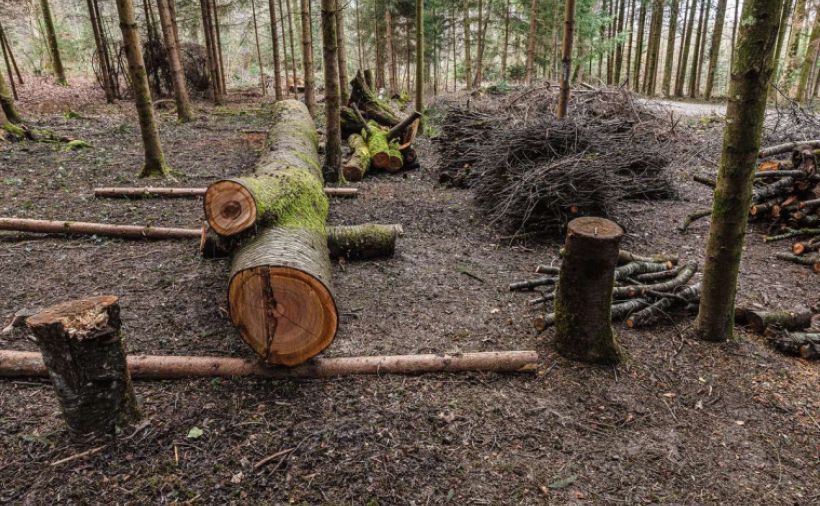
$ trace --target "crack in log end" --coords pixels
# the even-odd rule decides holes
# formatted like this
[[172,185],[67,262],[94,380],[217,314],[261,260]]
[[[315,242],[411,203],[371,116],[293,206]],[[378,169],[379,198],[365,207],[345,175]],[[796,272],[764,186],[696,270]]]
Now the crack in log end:
[[268,362],[272,359],[273,347],[273,342],[278,324],[278,320],[276,308],[278,304],[275,297],[269,271],[267,268],[263,268],[263,272],[259,273],[263,279],[263,290],[264,298],[262,302],[264,306],[265,320],[266,340],[265,357]]

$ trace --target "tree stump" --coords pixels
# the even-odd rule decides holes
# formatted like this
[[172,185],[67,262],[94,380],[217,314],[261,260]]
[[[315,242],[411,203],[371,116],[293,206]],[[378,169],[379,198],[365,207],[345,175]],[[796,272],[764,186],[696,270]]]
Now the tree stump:
[[71,436],[80,439],[110,434],[114,434],[116,430],[140,418],[140,414],[132,386],[120,333],[120,313],[117,296],[101,296],[55,305],[29,318],[27,324],[38,339],[44,362],[47,367]]
[[593,363],[614,364],[621,360],[622,354],[611,325],[611,304],[615,269],[618,262],[620,240],[624,233],[621,227],[611,221],[601,218],[585,217],[573,220],[569,223],[559,281],[556,290],[555,305],[556,349],[562,355],[570,359]]

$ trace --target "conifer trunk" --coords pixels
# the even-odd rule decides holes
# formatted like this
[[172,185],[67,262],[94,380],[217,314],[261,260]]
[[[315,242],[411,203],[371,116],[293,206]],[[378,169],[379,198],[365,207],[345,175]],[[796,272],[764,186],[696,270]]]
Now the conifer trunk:
[[103,87],[107,103],[113,103],[115,99],[115,95],[111,78],[111,73],[108,64],[105,52],[105,42],[101,26],[101,20],[98,19],[95,4],[95,0],[87,0],[88,11],[94,37],[96,49],[100,67],[100,71],[103,83]]
[[116,0],[121,30],[132,83],[133,92],[140,125],[145,156],[145,163],[138,177],[156,176],[163,176],[170,171],[166,165],[160,141],[158,128],[155,120],[153,104],[150,92],[147,74],[144,63],[139,34],[135,18],[132,0]]
[[646,19],[646,2],[649,0],[638,0],[640,3],[638,26],[634,59],[633,77],[633,91],[640,91],[641,76],[640,72],[642,59],[643,43]]
[[311,117],[315,117],[316,113],[315,84],[315,78],[313,60],[312,27],[311,23],[310,0],[300,0],[301,16],[302,42],[302,50],[304,81],[304,100]]
[[500,76],[502,80],[506,80],[507,68],[507,62],[509,42],[510,5],[510,0],[506,0],[505,9],[504,28],[503,43],[501,51],[501,65]]
[[712,0],[707,0],[705,14],[702,36],[700,41],[699,58],[696,79],[696,95],[700,95],[700,91],[702,87],[702,80],[703,72],[706,60],[706,43],[709,31],[709,17],[712,6]]
[[176,21],[168,4],[175,0],[157,0],[160,20],[164,38],[167,56],[169,61],[177,111],[179,121],[183,123],[190,121],[192,118],[192,112],[183,68],[179,51],[179,46],[175,29]]
[[[297,66],[297,60],[296,56],[293,32],[293,27],[292,12],[290,0],[284,0],[285,2],[287,14],[289,42],[291,51],[292,67],[292,77],[294,85],[294,97],[298,98]],[[344,58],[343,57],[340,52],[340,58]],[[345,83],[344,78],[341,83]],[[344,84],[341,89],[345,89]]]
[[264,66],[261,55],[261,49],[259,39],[257,16],[255,6],[255,0],[251,0],[252,13],[252,17],[254,30],[255,44],[257,56],[257,62],[259,67],[260,79],[260,88],[262,96],[267,96],[267,85],[264,72]]
[[722,156],[715,190],[711,224],[707,248],[699,312],[695,325],[696,333],[706,340],[723,341],[733,337],[734,308],[739,270],[752,195],[753,177],[759,152],[766,105],[768,85],[773,71],[773,55],[776,45],[780,11],[783,0],[745,0],[744,5],[736,62],[732,72]]
[[719,57],[725,20],[725,16],[727,4],[727,0],[718,0],[715,25],[713,31],[711,46],[709,56],[709,64],[707,74],[707,81],[704,96],[707,101],[711,98],[715,82],[715,78]]
[[[538,0],[532,0],[530,14],[530,26],[528,40],[528,44],[526,64],[526,76],[527,84],[532,85],[534,80],[534,70],[535,48],[538,24],[538,9],[539,7]],[[465,21],[465,38],[468,31],[468,27]]]
[[[279,13],[278,17],[280,25],[281,44],[282,56],[282,65],[284,73],[283,76],[284,92],[286,96],[290,97],[292,90],[288,80],[290,80],[288,66],[288,54],[287,33],[285,25],[285,10],[283,7],[282,0],[277,0],[278,3]],[[293,63],[292,58],[291,59],[291,63]]]
[[[621,79],[621,75],[623,63],[623,43],[619,42],[616,47],[615,59],[613,73],[613,84],[619,84]],[[626,8],[626,0],[621,0],[619,4],[619,8],[618,21],[616,33],[619,37],[623,33],[625,20]]]
[[799,79],[795,99],[799,102],[806,102],[808,98],[807,94],[810,80],[812,76],[815,72],[818,55],[820,51],[820,9],[815,17],[814,24],[808,44]]
[[558,119],[562,119],[566,117],[570,94],[570,73],[572,61],[572,52],[575,24],[575,0],[566,0],[566,4],[564,28],[562,47],[562,62],[561,77],[557,115]]
[[321,22],[323,50],[326,117],[326,133],[325,156],[323,168],[323,175],[326,181],[334,182],[338,180],[341,167],[341,140],[340,117],[340,104],[336,26],[336,18],[337,0],[321,0]]
[[[275,5],[275,0],[268,0],[269,6],[269,11],[271,34],[273,61],[274,85],[274,96],[277,101],[283,100],[284,97],[282,83],[281,64],[281,60],[278,35],[278,23]],[[304,3],[303,8],[304,11]]]
[[425,110],[424,103],[424,67],[424,0],[416,0],[416,68],[415,91],[415,106],[417,111],[423,114]]
[[706,4],[701,0],[701,4],[699,20],[693,50],[693,55],[690,76],[688,94],[690,98],[696,98],[698,91],[698,79],[699,59],[701,40],[705,35],[703,32]]
[[[469,91],[472,89],[472,73],[471,50],[470,34],[471,28],[469,2],[469,0],[464,0],[464,14],[463,18],[464,36],[464,50],[465,54],[464,63],[464,69],[466,90]],[[529,52],[533,50],[531,48],[528,52],[528,59],[527,74],[528,82],[531,82],[530,76],[531,68],[531,64],[529,58]],[[533,0],[534,5],[537,0]]]
[[666,54],[664,64],[664,73],[662,85],[662,93],[664,97],[669,97],[671,93],[671,87],[673,68],[673,64],[675,44],[677,29],[677,23],[679,11],[679,0],[671,0],[670,9],[670,13],[669,28],[667,40]]
[[694,29],[695,17],[697,10],[697,4],[698,0],[690,0],[688,11],[688,19],[686,23],[686,28],[681,49],[681,55],[679,59],[676,77],[674,96],[678,97],[682,97],[684,93],[685,80],[692,36]]
[[791,13],[794,0],[784,0],[780,20],[780,25],[778,33],[778,39],[774,57],[775,61],[775,76],[770,87],[770,95],[774,96],[775,85],[779,80],[785,67],[784,66],[781,58],[783,45],[785,41],[785,35],[788,29],[788,20]]
[[389,60],[389,90],[391,95],[398,94],[398,79],[397,60],[394,47],[393,25],[391,12],[389,7],[385,9],[385,47]]
[[47,36],[47,41],[51,59],[52,69],[59,85],[66,86],[68,85],[62,60],[50,7],[48,0],[40,0],[40,4]]
[[800,65],[799,52],[800,44],[806,17],[806,6],[807,0],[796,0],[794,12],[792,18],[787,57],[786,58],[786,64],[780,84],[784,93],[789,94],[795,79],[797,71]]

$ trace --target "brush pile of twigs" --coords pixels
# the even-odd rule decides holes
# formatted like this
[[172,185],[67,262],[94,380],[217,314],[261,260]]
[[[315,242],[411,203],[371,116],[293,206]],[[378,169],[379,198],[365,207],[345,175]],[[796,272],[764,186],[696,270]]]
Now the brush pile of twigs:
[[478,202],[493,222],[510,232],[536,231],[560,235],[568,221],[586,214],[613,218],[621,202],[632,199],[662,199],[674,196],[671,180],[665,170],[672,157],[670,152],[677,136],[676,123],[670,116],[641,102],[627,91],[611,88],[580,88],[574,91],[567,119],[559,120],[553,115],[556,94],[548,88],[533,88],[503,97],[485,97],[464,108],[454,108],[445,115],[437,142],[441,154],[440,181],[455,186],[472,188]]

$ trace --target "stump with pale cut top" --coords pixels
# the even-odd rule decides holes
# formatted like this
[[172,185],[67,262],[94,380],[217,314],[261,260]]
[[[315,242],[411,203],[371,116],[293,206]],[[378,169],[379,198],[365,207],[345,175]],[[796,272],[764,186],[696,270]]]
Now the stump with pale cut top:
[[70,433],[74,438],[83,439],[110,434],[140,418],[139,412],[126,362],[126,357],[120,332],[120,314],[117,296],[101,296],[58,304],[28,318],[27,324],[36,337],[61,407],[62,412]]
[[621,360],[622,354],[611,324],[611,303],[615,269],[618,262],[620,241],[624,233],[621,227],[613,222],[602,218],[584,217],[569,222],[564,251],[564,255],[555,296],[555,325],[556,331],[555,346],[560,354],[570,359],[599,364],[614,364]]

